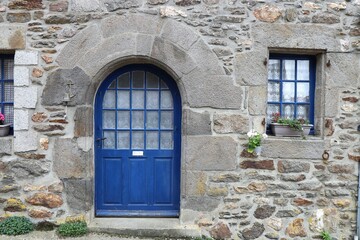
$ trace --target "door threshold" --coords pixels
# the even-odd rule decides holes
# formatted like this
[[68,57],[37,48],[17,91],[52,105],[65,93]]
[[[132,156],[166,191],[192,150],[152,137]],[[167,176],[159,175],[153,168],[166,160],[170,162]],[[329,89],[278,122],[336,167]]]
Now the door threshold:
[[179,219],[165,218],[94,218],[89,225],[89,230],[90,232],[111,234],[123,236],[141,237],[148,238],[164,238],[162,237],[171,238],[193,238],[201,236],[201,231],[198,226],[194,225],[181,224]]

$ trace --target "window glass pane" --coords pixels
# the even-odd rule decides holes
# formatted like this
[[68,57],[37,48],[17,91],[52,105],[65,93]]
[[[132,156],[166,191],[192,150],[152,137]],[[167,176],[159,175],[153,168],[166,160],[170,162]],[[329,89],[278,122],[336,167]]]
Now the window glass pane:
[[284,80],[295,80],[295,60],[283,60],[282,78]]
[[281,79],[280,78],[280,60],[272,59],[269,60],[268,69],[268,79],[277,80]]
[[309,109],[310,109],[309,105],[297,105],[297,119],[300,119],[309,120]]
[[132,114],[132,128],[137,129],[143,129],[144,127],[144,112],[142,111],[133,111]]
[[164,109],[172,109],[173,107],[173,102],[172,95],[170,91],[161,91],[161,108]]
[[129,129],[130,127],[130,112],[128,111],[118,111],[117,122],[117,128],[120,129]]
[[159,107],[159,92],[157,91],[147,91],[146,94],[146,108],[149,109],[158,109]]
[[133,131],[132,134],[132,143],[131,148],[134,149],[143,149],[144,147],[144,132],[142,131]]
[[147,72],[147,88],[152,89],[158,89],[159,87],[159,78],[155,75],[149,72]]
[[13,80],[14,61],[13,59],[5,59],[4,62],[4,79]]
[[[2,99],[3,85],[1,81],[0,80],[0,101],[1,103]],[[0,72],[1,72],[1,71],[0,70]]]
[[115,80],[110,84],[109,89],[115,89],[116,87],[116,80]]
[[161,88],[164,89],[168,89],[168,87],[164,81],[163,80],[159,80],[161,81]]
[[118,94],[117,99],[117,107],[123,109],[129,109],[130,105],[130,91],[123,90],[121,91],[117,91]]
[[158,135],[159,135],[157,131],[147,131],[146,134],[147,134],[146,137],[146,149],[158,149],[159,142]]
[[118,77],[118,88],[129,88],[130,86],[130,78],[129,80],[130,75],[129,73],[125,73]]
[[280,84],[277,82],[269,82],[268,85],[268,101],[271,102],[279,102],[280,100]]
[[160,145],[161,149],[173,149],[173,133],[169,131],[162,131],[161,134],[161,140]]
[[144,72],[142,71],[134,71],[133,74],[133,88],[144,88]]
[[276,104],[269,104],[267,108],[267,123],[271,123],[272,117],[274,113],[280,113],[280,105]]
[[13,83],[12,81],[10,82],[4,82],[4,98],[5,102],[13,102],[14,100],[14,90]]
[[115,149],[115,131],[105,131],[103,133],[103,137],[106,138],[102,141],[103,143],[103,148],[108,149]]
[[291,119],[295,118],[294,113],[294,105],[292,104],[283,104],[282,107],[282,117],[286,118]]
[[309,83],[297,83],[297,102],[310,102],[309,89]]
[[13,105],[5,105],[4,107],[5,123],[9,124],[13,124],[14,120],[14,118],[13,113],[14,113],[13,109]]
[[103,110],[103,128],[108,129],[115,129],[115,111],[109,111]]
[[161,129],[172,129],[173,127],[173,112],[171,111],[162,111],[161,114]]
[[128,131],[119,131],[117,134],[117,148],[120,149],[129,149],[130,145],[130,132]]
[[295,83],[291,82],[283,82],[282,95],[282,101],[285,102],[294,102],[295,98]]
[[310,71],[309,66],[309,60],[298,60],[297,63],[297,80],[309,80]]
[[111,90],[107,90],[105,93],[103,101],[103,108],[107,108],[114,109],[115,107],[115,99],[116,99],[115,95],[115,91]]
[[158,129],[159,125],[158,126],[159,122],[159,118],[158,114],[159,115],[157,111],[147,111],[146,122],[146,128],[149,129]]
[[144,107],[144,91],[132,91],[132,108],[143,109]]

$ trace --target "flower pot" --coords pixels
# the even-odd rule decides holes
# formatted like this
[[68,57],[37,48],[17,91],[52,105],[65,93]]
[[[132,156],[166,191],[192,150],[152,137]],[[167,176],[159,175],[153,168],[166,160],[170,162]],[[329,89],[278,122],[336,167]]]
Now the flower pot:
[[0,125],[0,137],[3,137],[8,135],[9,133],[10,128],[10,124],[6,124],[4,125]]
[[270,125],[272,132],[275,136],[290,137],[297,137],[302,136],[302,134],[306,136],[307,135],[309,135],[310,131],[310,130],[313,125],[309,124],[310,125],[303,125],[303,131],[297,131],[289,127],[289,125],[287,125],[276,123],[271,123]]
[[254,153],[258,156],[260,156],[262,148],[260,145],[259,147],[257,147],[254,149]]

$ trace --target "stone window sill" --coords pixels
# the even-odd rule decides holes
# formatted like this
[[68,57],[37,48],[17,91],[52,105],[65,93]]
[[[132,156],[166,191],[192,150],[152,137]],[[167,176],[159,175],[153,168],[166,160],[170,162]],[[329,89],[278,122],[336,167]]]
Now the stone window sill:
[[322,155],[325,149],[325,140],[318,136],[307,136],[306,140],[299,137],[283,137],[269,136],[262,144],[262,149],[261,156],[270,158],[303,159],[322,159]]

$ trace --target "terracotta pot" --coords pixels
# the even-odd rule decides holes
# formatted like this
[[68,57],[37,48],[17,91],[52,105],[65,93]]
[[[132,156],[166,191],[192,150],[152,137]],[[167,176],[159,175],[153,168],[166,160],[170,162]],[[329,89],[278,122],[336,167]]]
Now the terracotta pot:
[[0,125],[0,137],[3,137],[8,135],[9,133],[10,128],[10,124],[6,124],[4,125]]
[[297,137],[302,136],[302,132],[305,136],[310,134],[310,130],[313,125],[309,124],[310,125],[303,125],[303,131],[297,131],[289,127],[289,125],[280,124],[276,123],[271,123],[270,125],[272,132],[275,136],[290,137]]

